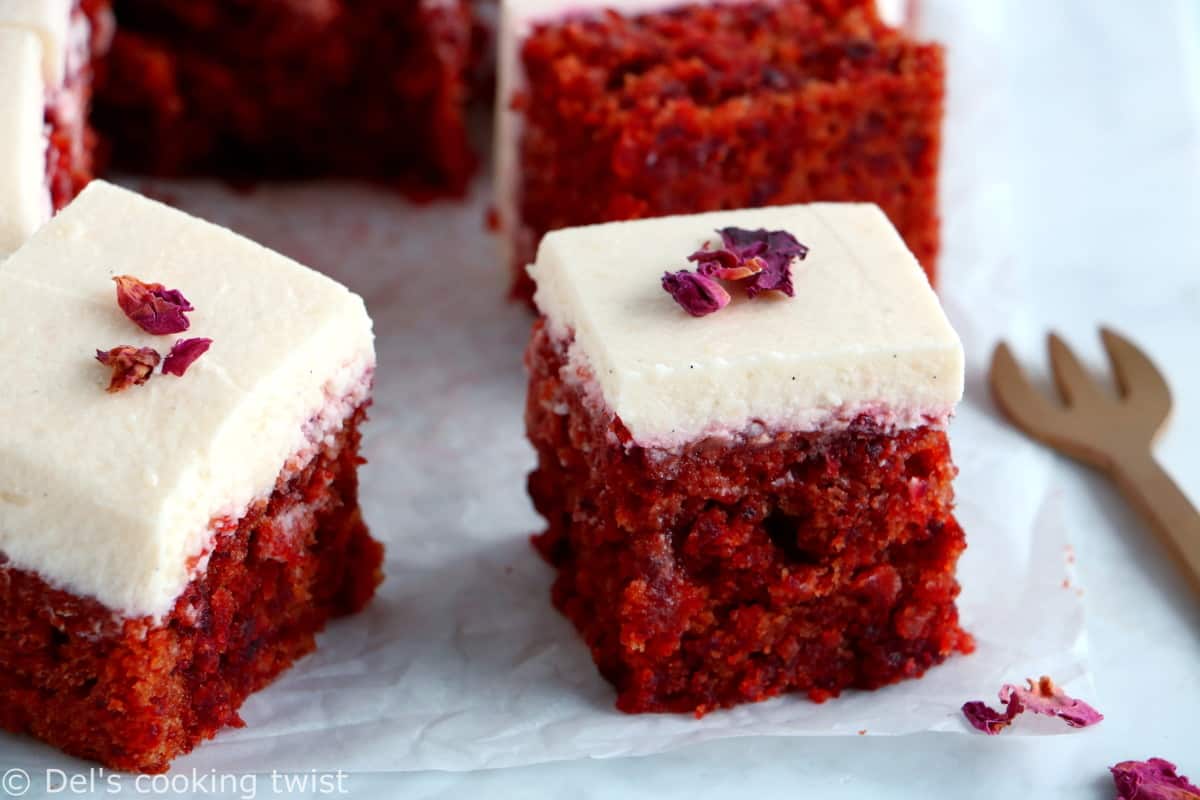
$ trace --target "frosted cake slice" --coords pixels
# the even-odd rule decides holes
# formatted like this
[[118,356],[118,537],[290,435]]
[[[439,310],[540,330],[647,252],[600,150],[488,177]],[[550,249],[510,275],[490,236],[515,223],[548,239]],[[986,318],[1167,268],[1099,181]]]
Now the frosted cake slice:
[[224,726],[240,725],[239,705],[314,646],[314,636],[330,617],[363,608],[380,580],[381,548],[368,534],[357,504],[359,428],[365,417],[375,364],[372,326],[361,299],[339,284],[232,233],[98,180],[0,266],[0,364],[10,378],[0,402],[0,582],[0,724],[117,769],[158,771]]
[[[529,272],[536,284],[537,322],[526,358],[530,373],[526,429],[539,455],[529,490],[548,527],[536,544],[558,572],[553,601],[577,626],[625,711],[705,711],[796,690],[821,701],[849,687],[873,688],[911,677],[973,645],[957,621],[955,567],[966,540],[952,513],[954,468],[945,429],[963,390],[963,350],[916,260],[879,207],[861,204],[814,204],[652,219],[561,230],[547,235]],[[680,271],[719,301],[697,308],[670,280]]]

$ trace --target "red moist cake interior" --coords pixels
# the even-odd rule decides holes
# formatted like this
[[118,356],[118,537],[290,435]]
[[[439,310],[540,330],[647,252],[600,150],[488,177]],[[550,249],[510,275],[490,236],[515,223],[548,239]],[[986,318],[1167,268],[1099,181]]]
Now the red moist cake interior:
[[474,49],[471,13],[462,0],[431,4],[417,0],[320,0],[316,2],[236,0],[116,0],[119,29],[110,62],[111,78],[97,100],[97,127],[113,141],[116,162],[135,171],[165,174],[212,173],[241,177],[303,177],[331,174],[393,181],[416,193],[464,191],[476,164],[467,140],[464,115]]
[[784,0],[778,3],[691,5],[682,9],[627,18],[612,14],[540,25],[524,42],[520,58],[529,83],[514,102],[524,121],[519,147],[520,180],[517,201],[516,294],[528,300],[533,286],[524,272],[543,233],[559,228],[642,217],[815,201],[874,202],[884,209],[932,279],[939,247],[937,184],[944,92],[943,52],[937,45],[917,43],[879,21],[873,0]]
[[96,136],[88,120],[94,87],[102,82],[104,60],[113,32],[109,0],[82,0],[73,7],[72,15],[86,19],[90,35],[86,44],[86,57],[73,73],[66,76],[63,87],[48,97],[45,119],[47,134],[47,181],[53,209],[57,211],[66,206],[93,178],[95,170]]
[[314,649],[314,637],[331,617],[357,612],[368,602],[381,579],[382,548],[367,532],[357,502],[358,427],[366,415],[361,408],[332,442],[296,474],[283,474],[273,494],[239,521],[222,520],[214,523],[215,539],[207,564],[176,601],[173,611],[159,625],[149,618],[121,619],[95,601],[49,587],[38,575],[0,565],[0,725],[11,731],[28,733],[66,751],[116,769],[154,772],[166,770],[170,761],[227,726],[241,726],[238,709],[249,694],[267,685],[297,659]]
[[752,442],[700,441],[677,453],[637,447],[619,421],[587,399],[578,381],[563,381],[564,355],[539,325],[527,356],[532,379],[525,419],[539,465],[529,480],[530,494],[549,527],[534,543],[558,572],[552,599],[583,635],[601,672],[618,689],[617,707],[628,712],[703,712],[797,690],[820,702],[850,687],[868,689],[919,676],[954,653],[973,650],[972,638],[958,626],[956,564],[966,542],[952,512],[954,469],[945,433],[928,427],[885,433],[864,419],[846,431],[763,435]]

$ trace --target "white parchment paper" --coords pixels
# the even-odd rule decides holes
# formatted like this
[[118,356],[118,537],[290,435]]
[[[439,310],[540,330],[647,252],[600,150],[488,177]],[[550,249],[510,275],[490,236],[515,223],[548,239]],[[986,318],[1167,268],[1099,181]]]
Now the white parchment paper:
[[[967,346],[968,392],[951,431],[959,468],[959,514],[970,543],[960,567],[962,622],[978,639],[978,651],[932,670],[924,678],[870,693],[852,692],[820,706],[791,696],[705,716],[623,715],[572,627],[549,605],[552,571],[533,553],[527,538],[541,527],[523,489],[534,456],[523,435],[524,372],[520,361],[531,319],[523,309],[503,302],[507,279],[483,227],[489,187],[482,180],[468,202],[413,207],[387,191],[340,183],[260,188],[242,194],[216,184],[128,183],[237,230],[333,275],[364,295],[376,322],[380,362],[363,479],[363,505],[374,532],[388,547],[386,582],[367,612],[335,624],[320,638],[320,649],[244,705],[245,728],[226,732],[175,764],[175,769],[228,772],[307,771],[471,770],[577,758],[648,754],[706,740],[738,736],[897,735],[920,731],[969,732],[958,710],[966,699],[994,699],[1001,683],[1046,674],[1095,701],[1084,656],[1084,622],[1059,500],[1045,453],[1011,433],[988,400],[983,374],[995,337],[1021,315],[1023,280],[1011,270],[1013,242],[1005,182],[1010,158],[1002,132],[1008,103],[987,62],[1001,31],[987,15],[991,2],[965,3],[926,3],[921,28],[951,45],[952,79],[944,184],[943,300]],[[26,739],[0,735],[0,766],[79,768],[79,763]],[[1005,735],[1068,732],[1051,721],[1025,719]]]

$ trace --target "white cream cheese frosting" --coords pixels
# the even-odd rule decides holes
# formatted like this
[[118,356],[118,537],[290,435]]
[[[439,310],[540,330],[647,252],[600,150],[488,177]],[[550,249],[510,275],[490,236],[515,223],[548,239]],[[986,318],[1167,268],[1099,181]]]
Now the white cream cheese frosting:
[[[241,517],[249,504],[270,494],[285,462],[340,426],[342,419],[327,419],[331,408],[345,412],[347,395],[361,402],[374,358],[372,326],[361,298],[335,282],[231,232],[112,185],[97,180],[0,267],[0,367],[6,379],[0,409],[0,547],[12,567],[34,571],[51,585],[96,599],[115,612],[128,617],[165,616],[192,576],[189,562],[200,562],[213,541],[209,523],[216,517]],[[117,394],[105,393],[110,373],[93,359],[96,351],[125,344],[167,351],[177,338],[211,337],[213,346],[181,379],[166,374]],[[173,336],[147,335],[119,311],[112,276],[127,274],[181,291],[195,307],[189,332]]]
[[50,215],[50,197],[46,184],[45,86],[41,69],[42,48],[40,39],[32,33],[21,29],[0,27],[0,260],[29,237]]
[[60,88],[66,78],[68,57],[71,46],[71,23],[73,0],[0,0],[0,27],[9,27],[27,30],[38,36],[42,44],[41,56],[42,70],[47,86],[53,89]]
[[[781,430],[806,431],[845,426],[864,413],[890,429],[944,424],[963,394],[964,351],[920,266],[882,210],[871,204],[810,204],[621,222],[554,231],[544,238],[529,272],[537,284],[535,300],[552,336],[568,345],[569,376],[588,373],[606,406],[623,422],[639,445],[673,448],[706,436],[728,436],[760,426]],[[708,243],[721,244],[715,229],[730,227],[787,231],[810,248],[806,259],[792,264],[795,298],[771,291],[752,300],[735,284],[728,285],[734,301],[722,310],[701,318],[690,317],[660,286],[663,273],[693,267],[685,258]]]
[[[523,129],[521,113],[511,109],[513,97],[525,88],[526,80],[520,57],[521,46],[536,25],[560,19],[598,13],[609,10],[628,15],[651,13],[714,0],[574,0],[570,3],[559,0],[502,0],[497,41],[497,89],[493,144],[494,189],[502,252],[505,263],[512,263],[517,258],[519,238],[522,234],[518,209],[520,141]],[[880,16],[887,24],[898,27],[905,21],[909,0],[876,0]],[[776,3],[780,0],[719,0],[725,5],[752,2]]]

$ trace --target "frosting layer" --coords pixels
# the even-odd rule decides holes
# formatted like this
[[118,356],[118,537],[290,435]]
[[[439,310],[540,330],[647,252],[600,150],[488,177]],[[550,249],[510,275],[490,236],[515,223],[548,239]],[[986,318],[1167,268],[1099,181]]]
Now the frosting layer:
[[0,26],[24,29],[38,36],[42,46],[40,57],[45,81],[50,88],[57,88],[61,86],[66,76],[68,55],[70,48],[70,21],[74,0],[0,0]]
[[[251,502],[268,494],[285,464],[338,426],[350,400],[364,401],[374,354],[371,323],[361,299],[333,281],[233,233],[104,182],[96,181],[0,267],[0,368],[7,377],[0,408],[0,551],[18,568],[35,571],[52,584],[96,599],[122,615],[160,617],[169,611],[211,542],[210,521],[219,517],[239,518]],[[166,351],[177,338],[212,337],[212,348],[181,378],[158,374],[148,384],[111,395],[104,392],[110,374],[93,359],[95,351],[126,344]],[[116,305],[113,275],[128,274],[181,291],[195,307],[189,332],[177,336],[150,336],[127,319]]]
[[[811,204],[621,222],[556,231],[545,236],[529,272],[537,284],[535,301],[555,338],[570,339],[569,358],[575,371],[590,375],[604,401],[642,446],[675,447],[702,437],[741,433],[755,426],[802,431],[846,424],[865,413],[891,429],[943,423],[962,396],[964,377],[963,350],[922,270],[882,211],[871,204]],[[810,248],[807,259],[793,264],[794,299],[772,292],[750,301],[739,287],[730,287],[734,302],[715,314],[695,319],[682,310],[660,286],[662,273],[692,267],[685,258],[708,242],[721,242],[714,230],[729,226],[789,231]]]
[[45,91],[41,68],[42,49],[39,38],[28,30],[0,27],[0,260],[23,242],[50,216],[50,197],[46,186]]

